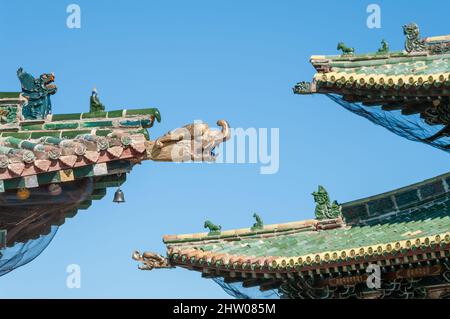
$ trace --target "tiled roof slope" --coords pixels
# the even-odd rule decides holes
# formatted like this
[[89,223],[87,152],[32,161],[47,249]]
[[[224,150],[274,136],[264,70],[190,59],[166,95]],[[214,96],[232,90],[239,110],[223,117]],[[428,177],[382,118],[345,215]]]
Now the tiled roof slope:
[[[17,243],[24,243],[50,233],[52,226],[60,226],[65,223],[66,219],[74,217],[80,210],[87,209],[94,201],[102,199],[106,195],[108,187],[118,187],[124,183],[126,179],[126,173],[132,168],[123,163],[117,172],[121,172],[120,176],[114,175],[88,178],[65,183],[61,186],[61,190],[59,194],[53,194],[45,187],[33,188],[27,201],[22,201],[16,198],[15,192],[10,191],[0,195],[0,206],[6,208],[1,210],[0,215],[0,228],[4,235],[4,242],[8,247],[12,247]],[[53,205],[47,205],[51,201]]]

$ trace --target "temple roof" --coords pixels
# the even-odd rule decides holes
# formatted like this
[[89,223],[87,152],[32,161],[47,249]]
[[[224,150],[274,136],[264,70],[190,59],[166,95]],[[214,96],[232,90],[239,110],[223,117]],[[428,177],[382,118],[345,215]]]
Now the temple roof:
[[[343,219],[308,220],[284,224],[264,225],[262,229],[248,228],[216,232],[164,236],[164,242],[167,246],[167,256],[169,264],[207,273],[213,271],[226,277],[235,272],[267,274],[319,271],[337,272],[370,262],[377,262],[385,264],[407,264],[434,259],[450,249],[450,193],[447,183],[450,178],[450,173],[403,188],[364,199],[343,204]],[[361,216],[355,219],[355,205],[364,205],[367,209],[367,203],[385,202],[387,198],[393,199],[399,196],[405,200],[388,209],[389,205],[371,205],[371,212],[358,212]],[[403,194],[417,193],[420,198],[410,197],[407,201]],[[443,192],[437,186],[440,182],[446,188]],[[351,223],[344,223],[348,219]]]
[[[41,185],[68,182],[94,176],[101,176],[113,174],[116,161],[124,161],[139,162],[146,157],[146,143],[149,139],[148,128],[152,127],[155,120],[161,122],[161,115],[157,108],[134,109],[130,110],[124,109],[109,111],[100,103],[96,89],[91,98],[91,105],[88,113],[51,114],[50,95],[56,93],[56,86],[48,84],[44,88],[35,85],[40,81],[19,69],[18,74],[22,84],[22,92],[0,92],[0,193],[12,189],[35,188]],[[38,79],[49,79],[54,80],[54,76],[44,74]]]

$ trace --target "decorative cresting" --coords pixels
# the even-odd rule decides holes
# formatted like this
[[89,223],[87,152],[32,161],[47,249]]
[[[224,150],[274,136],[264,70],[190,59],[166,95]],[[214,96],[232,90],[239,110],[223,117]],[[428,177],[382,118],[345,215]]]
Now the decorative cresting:
[[216,147],[223,142],[227,141],[230,137],[230,127],[227,121],[223,120],[219,120],[216,124],[222,128],[220,131],[211,129],[206,123],[196,122],[171,131],[154,141],[148,141],[146,144],[147,152],[147,156],[154,161],[171,161],[175,162],[198,161],[205,161],[209,162],[213,161],[217,158]]
[[169,260],[161,255],[149,252],[145,252],[141,254],[137,251],[135,251],[132,256],[133,259],[137,261],[143,263],[137,267],[141,270],[149,270],[165,268],[173,268],[175,267],[171,265]]
[[35,78],[30,74],[26,72],[21,68],[18,68],[17,75],[20,81],[22,89],[22,95],[27,99],[27,103],[23,106],[22,115],[26,120],[43,119],[49,114],[51,114],[52,106],[50,96],[57,92],[57,87],[53,84],[55,77],[53,73],[49,74],[42,74],[39,78]]
[[335,219],[342,218],[342,207],[336,202],[338,201],[333,201],[333,203],[330,203],[330,199],[327,191],[323,186],[319,186],[317,192],[313,192],[312,194],[314,198],[315,204],[316,202],[315,215],[317,220]]

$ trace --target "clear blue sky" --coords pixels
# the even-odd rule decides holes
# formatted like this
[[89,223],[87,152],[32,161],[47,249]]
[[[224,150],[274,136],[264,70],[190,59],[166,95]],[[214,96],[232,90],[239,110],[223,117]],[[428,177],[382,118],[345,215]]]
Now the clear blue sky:
[[[379,193],[425,179],[449,171],[449,155],[425,145],[405,140],[350,113],[323,96],[302,97],[292,94],[291,87],[301,80],[310,80],[315,72],[308,61],[311,54],[336,54],[336,45],[340,40],[362,52],[377,50],[382,38],[388,40],[392,49],[401,50],[403,46],[402,24],[414,21],[421,25],[423,37],[450,33],[443,23],[448,20],[448,1],[254,1],[89,1],[73,0],[82,8],[82,27],[78,31],[66,28],[66,8],[70,1],[10,1],[0,0],[1,73],[0,91],[14,91],[20,89],[15,73],[19,65],[36,75],[54,70],[59,91],[53,98],[54,113],[87,111],[91,87],[97,86],[102,100],[110,109],[121,108],[159,107],[164,120],[150,131],[154,137],[199,118],[213,124],[218,118],[226,118],[233,127],[280,128],[280,171],[274,175],[260,175],[258,164],[164,164],[148,162],[134,169],[124,187],[127,203],[118,206],[111,202],[114,189],[105,198],[63,225],[48,248],[33,262],[0,278],[0,297],[115,297],[158,298],[167,297],[196,298],[227,297],[220,287],[196,273],[181,269],[146,272],[139,271],[130,254],[136,249],[166,253],[161,239],[164,234],[200,232],[205,219],[211,219],[225,229],[247,227],[253,223],[252,213],[258,211],[267,224],[305,219],[313,216],[314,203],[310,194],[320,184],[326,186],[331,196],[341,202]],[[382,6],[382,29],[368,29],[366,8],[372,2]],[[66,284],[66,266],[73,263],[81,265],[81,289],[67,289]]]

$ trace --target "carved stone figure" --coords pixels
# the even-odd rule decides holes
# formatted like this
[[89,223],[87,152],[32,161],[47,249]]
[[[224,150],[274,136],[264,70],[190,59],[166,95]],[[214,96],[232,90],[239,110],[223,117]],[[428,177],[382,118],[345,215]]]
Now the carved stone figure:
[[38,78],[34,78],[31,74],[24,72],[22,68],[18,68],[17,75],[21,83],[23,97],[27,99],[27,103],[23,106],[22,113],[23,117],[27,120],[38,119],[44,119],[49,114],[51,114],[52,108],[50,96],[57,92],[57,87],[53,84],[55,77],[53,73],[49,74],[43,74]]
[[145,252],[141,255],[138,251],[135,251],[132,256],[133,259],[143,263],[139,267],[140,270],[149,270],[165,268],[175,268],[170,264],[168,259],[158,254],[149,252]]
[[228,123],[224,120],[219,120],[217,123],[223,130],[213,130],[209,128],[208,124],[204,123],[193,123],[171,131],[154,141],[147,142],[147,154],[149,158],[155,161],[171,161],[175,162],[198,161],[214,161],[218,154],[215,153],[215,148],[220,144],[230,138],[230,128]]

